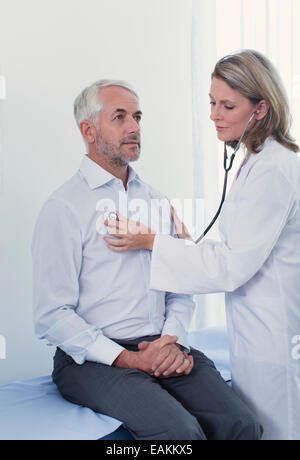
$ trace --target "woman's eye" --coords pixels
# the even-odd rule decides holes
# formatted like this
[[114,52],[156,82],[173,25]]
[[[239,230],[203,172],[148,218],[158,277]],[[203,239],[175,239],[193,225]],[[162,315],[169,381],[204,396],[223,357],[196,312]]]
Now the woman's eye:
[[224,107],[228,110],[231,110],[235,108],[231,106],[230,106],[226,106]]

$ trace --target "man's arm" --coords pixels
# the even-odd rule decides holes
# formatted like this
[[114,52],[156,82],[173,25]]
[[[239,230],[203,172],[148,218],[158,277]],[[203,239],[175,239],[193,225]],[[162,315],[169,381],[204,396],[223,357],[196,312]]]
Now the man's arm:
[[[191,371],[193,363],[193,358],[188,356],[180,351],[180,346],[176,342],[178,337],[166,335],[152,342],[143,342],[139,344],[139,352],[132,352],[127,350],[123,350],[113,363],[114,366],[125,368],[136,368],[156,377],[165,377],[178,376],[183,374],[187,374]],[[161,366],[162,361],[165,365],[167,362],[167,367],[165,368]]]
[[128,368],[136,368],[144,371],[150,374],[153,374],[152,366],[155,359],[159,354],[162,349],[167,346],[176,343],[177,337],[165,336],[164,337],[152,342],[147,342],[147,346],[139,347],[139,352],[131,352],[127,350],[123,350],[117,358],[113,364],[117,367]]
[[177,343],[183,347],[183,351],[187,352],[190,350],[188,338],[188,332],[192,318],[194,312],[195,306],[192,296],[172,293],[166,292],[165,297],[165,305],[166,311],[165,316],[165,320],[162,331],[162,335],[168,334],[169,335],[177,335],[178,339]]
[[50,199],[44,205],[39,215],[35,228],[32,245],[33,267],[33,293],[35,330],[40,339],[46,339],[50,344],[58,346],[74,359],[78,364],[82,364],[87,358],[110,365],[123,350],[124,348],[103,335],[100,329],[88,323],[76,313],[79,297],[79,278],[82,261],[82,239],[80,222],[75,210],[70,208],[69,204],[57,199]]

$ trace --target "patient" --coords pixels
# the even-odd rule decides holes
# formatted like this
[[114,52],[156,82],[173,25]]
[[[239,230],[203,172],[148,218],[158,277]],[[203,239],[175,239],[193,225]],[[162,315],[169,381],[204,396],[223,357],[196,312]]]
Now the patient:
[[133,218],[139,207],[140,222],[147,224],[150,214],[152,229],[172,233],[171,212],[160,212],[158,203],[164,198],[138,176],[128,164],[140,157],[140,122],[142,114],[137,93],[124,82],[101,80],[86,89],[77,97],[74,106],[75,117],[87,149],[77,173],[49,197],[38,216],[32,244],[33,264],[34,311],[36,334],[58,348],[54,358],[53,379],[62,395],[68,400],[122,421],[136,440],[187,440],[260,439],[261,429],[254,416],[221,377],[211,360],[188,345],[187,332],[195,304],[189,296],[149,290],[150,252],[145,250],[117,253],[110,251],[104,239],[106,214],[117,209],[121,214]]

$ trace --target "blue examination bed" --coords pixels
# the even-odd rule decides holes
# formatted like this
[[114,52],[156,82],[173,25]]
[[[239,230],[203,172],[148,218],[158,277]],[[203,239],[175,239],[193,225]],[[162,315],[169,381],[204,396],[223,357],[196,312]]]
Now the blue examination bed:
[[[17,381],[0,387],[0,440],[91,440],[104,439],[125,440],[133,439],[128,431],[122,426],[122,422],[102,414],[98,414],[87,408],[70,403],[62,398],[50,376],[44,376],[31,379]],[[217,368],[225,380],[230,380],[229,357],[226,329],[222,328],[209,328],[189,333],[190,345],[199,349],[214,361]]]

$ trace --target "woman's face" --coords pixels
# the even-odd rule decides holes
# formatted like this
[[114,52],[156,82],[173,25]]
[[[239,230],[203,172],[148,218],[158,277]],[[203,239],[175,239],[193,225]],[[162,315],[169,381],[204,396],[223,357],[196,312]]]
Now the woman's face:
[[[210,93],[211,105],[211,120],[215,123],[218,139],[224,142],[239,140],[251,116],[257,108],[258,104],[253,104],[244,96],[238,91],[231,88],[224,80],[217,78],[213,78],[212,81]],[[248,129],[251,129],[255,122],[254,118]]]

